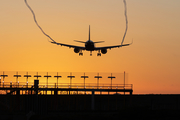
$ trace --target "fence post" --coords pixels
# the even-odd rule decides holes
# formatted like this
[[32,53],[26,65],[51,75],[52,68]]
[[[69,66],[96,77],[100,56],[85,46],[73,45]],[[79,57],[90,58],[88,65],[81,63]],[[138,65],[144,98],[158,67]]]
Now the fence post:
[[95,105],[94,96],[94,90],[92,91],[91,104],[91,109],[94,110],[94,103]]
[[34,111],[37,115],[39,110],[38,99],[38,90],[39,84],[39,80],[34,80],[34,93],[35,91],[34,98],[34,102],[35,100],[34,104],[35,102],[34,106],[35,104],[34,109],[35,107]]

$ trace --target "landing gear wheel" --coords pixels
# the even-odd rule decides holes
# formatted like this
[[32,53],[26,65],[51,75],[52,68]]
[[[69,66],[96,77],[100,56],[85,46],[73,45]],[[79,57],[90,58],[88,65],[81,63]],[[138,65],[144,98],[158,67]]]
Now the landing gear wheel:
[[83,53],[79,53],[79,56],[83,56]]
[[92,56],[92,51],[90,51],[90,56]]
[[101,53],[97,53],[97,56],[101,56]]

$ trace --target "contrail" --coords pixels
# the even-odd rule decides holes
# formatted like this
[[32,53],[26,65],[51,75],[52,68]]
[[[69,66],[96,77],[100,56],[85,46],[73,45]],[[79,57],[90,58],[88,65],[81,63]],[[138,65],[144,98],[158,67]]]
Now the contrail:
[[126,21],[126,27],[125,31],[121,44],[122,45],[124,41],[128,28],[128,24],[127,11],[127,7],[126,0],[122,0],[124,1],[125,13],[124,13]]
[[23,0],[25,1],[25,3],[32,13],[33,15],[34,20],[36,24],[42,32],[42,33],[52,40],[54,42],[55,42],[49,35],[45,33],[38,23],[36,19],[36,18],[35,14],[29,5],[28,6],[27,0]]
[[[27,0],[23,0],[25,1],[25,3],[32,13],[33,15],[34,20],[36,24],[42,32],[42,33],[48,37],[49,39],[50,37],[50,41],[51,39],[54,43],[56,41],[52,39],[49,35],[45,33],[38,23],[36,19],[35,13],[33,11],[29,5],[28,6]],[[124,13],[126,21],[126,27],[125,31],[121,44],[123,44],[128,28],[128,24],[127,13],[127,7],[126,0],[123,0],[125,8],[125,13]]]

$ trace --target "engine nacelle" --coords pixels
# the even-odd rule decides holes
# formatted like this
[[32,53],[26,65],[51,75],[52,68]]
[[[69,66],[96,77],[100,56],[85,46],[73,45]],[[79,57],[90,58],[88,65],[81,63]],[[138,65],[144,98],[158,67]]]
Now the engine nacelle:
[[81,52],[80,51],[80,49],[78,48],[74,48],[74,52],[77,53]]
[[104,54],[108,53],[107,52],[107,49],[101,49],[101,53]]

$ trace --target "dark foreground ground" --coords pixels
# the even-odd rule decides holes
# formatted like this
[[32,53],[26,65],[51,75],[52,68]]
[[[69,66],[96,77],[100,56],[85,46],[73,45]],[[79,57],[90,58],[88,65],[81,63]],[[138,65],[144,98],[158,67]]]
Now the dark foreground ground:
[[118,111],[92,111],[94,112],[87,111],[77,112],[73,111],[56,113],[57,112],[50,113],[47,115],[34,115],[27,117],[28,116],[20,113],[9,114],[5,113],[0,117],[0,120],[76,120],[74,119],[81,120],[102,120],[100,119],[108,120],[106,119],[115,120],[134,120],[132,119],[139,120],[180,120],[180,111],[176,110],[150,110],[137,108],[137,109],[126,110]]
[[[180,95],[131,95],[133,96],[125,95],[95,95],[94,100],[94,110],[92,110],[92,99],[91,95],[79,95],[63,96],[61,95],[57,97],[51,96],[39,96],[37,101],[36,97],[32,96],[22,95],[24,96],[12,96],[14,95],[9,96],[1,95],[0,98],[0,120],[75,120],[73,119],[82,120],[97,120],[101,119],[126,120],[131,120],[135,119],[140,120],[180,120]],[[37,106],[38,110],[35,110]]]

